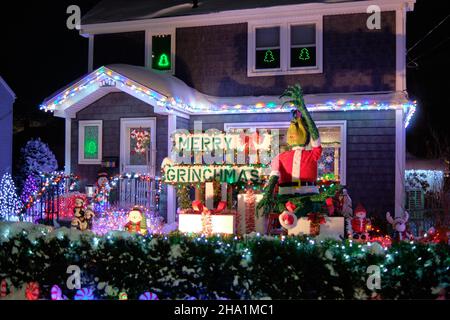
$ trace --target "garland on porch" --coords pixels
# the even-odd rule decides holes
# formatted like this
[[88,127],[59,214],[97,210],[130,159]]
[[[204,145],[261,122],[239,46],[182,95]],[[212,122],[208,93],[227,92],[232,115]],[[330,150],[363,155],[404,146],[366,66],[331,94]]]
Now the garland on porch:
[[246,233],[248,234],[255,231],[256,227],[255,221],[256,209],[256,198],[254,190],[252,188],[248,188],[245,195],[245,217]]

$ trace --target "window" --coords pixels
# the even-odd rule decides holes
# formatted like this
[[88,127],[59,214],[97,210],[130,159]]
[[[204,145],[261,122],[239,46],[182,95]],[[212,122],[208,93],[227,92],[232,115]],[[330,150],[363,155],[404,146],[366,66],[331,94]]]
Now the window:
[[152,68],[156,70],[167,71],[172,69],[172,53],[171,55],[172,49],[172,37],[169,33],[168,35],[152,35]]
[[79,164],[101,164],[102,158],[102,120],[95,120],[93,121],[79,121]]
[[290,62],[290,68],[312,67],[316,67],[316,28],[315,24],[310,24],[308,25],[294,25],[290,26],[291,41],[290,42],[291,47]]
[[[337,181],[344,185],[346,184],[346,121],[315,121],[320,133],[323,152],[322,156],[318,164],[318,178]],[[280,153],[288,150],[286,135],[290,122],[285,122],[233,123],[225,124],[225,131],[230,132],[237,129],[243,129],[247,132],[254,132],[261,129],[267,130],[278,129],[279,137]]]
[[248,76],[263,76],[291,74],[321,73],[323,69],[322,64],[322,17],[300,22],[292,21],[283,21],[273,25],[249,23],[248,52]]
[[256,52],[255,65],[256,69],[280,69],[280,27],[272,27],[270,28],[260,28],[256,29]]

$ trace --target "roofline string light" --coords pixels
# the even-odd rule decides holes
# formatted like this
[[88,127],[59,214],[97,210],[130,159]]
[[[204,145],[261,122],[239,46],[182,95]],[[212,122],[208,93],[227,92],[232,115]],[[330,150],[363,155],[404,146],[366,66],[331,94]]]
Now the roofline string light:
[[[102,86],[106,83],[117,88],[126,87],[142,97],[164,108],[168,111],[178,111],[190,114],[230,114],[253,113],[266,113],[289,112],[292,110],[292,106],[284,106],[280,103],[274,102],[265,103],[261,102],[255,104],[249,105],[238,104],[234,105],[225,104],[221,105],[211,104],[208,106],[203,105],[191,106],[184,103],[181,98],[173,97],[168,97],[158,92],[140,84],[106,67],[101,67],[78,82],[60,94],[44,102],[39,109],[46,111],[54,112],[69,99],[93,85]],[[405,113],[405,128],[407,128],[412,119],[417,107],[417,101],[400,104],[391,104],[368,100],[361,102],[356,102],[342,99],[335,101],[329,101],[323,104],[311,104],[307,105],[308,111],[313,112],[342,111],[382,111],[403,109]]]

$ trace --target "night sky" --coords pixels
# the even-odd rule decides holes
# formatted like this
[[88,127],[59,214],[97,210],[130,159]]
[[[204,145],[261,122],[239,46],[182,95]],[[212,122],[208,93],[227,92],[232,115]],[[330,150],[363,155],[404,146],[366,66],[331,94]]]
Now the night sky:
[[[48,96],[87,72],[88,40],[80,36],[78,31],[66,29],[66,8],[72,4],[78,4],[85,13],[99,1],[79,1],[75,0],[69,1],[64,0],[52,1],[47,0],[27,3],[17,1],[9,3],[7,9],[1,8],[0,19],[2,34],[0,65],[0,74],[15,92],[18,98],[14,107],[15,128],[14,143],[16,160],[19,150],[29,138],[40,137],[51,145],[62,167],[64,155],[64,121],[43,112],[39,111],[39,104]],[[413,60],[407,70],[408,84],[408,91],[411,99],[419,100],[419,109],[407,132],[407,141],[408,151],[418,156],[425,156],[430,145],[434,144],[431,131],[435,131],[444,142],[444,137],[450,141],[450,132],[448,120],[443,114],[446,109],[450,108],[450,82],[448,78],[450,74],[449,62],[450,52],[450,17],[426,38],[422,38],[450,13],[447,0],[418,0],[414,12],[408,13],[407,48],[411,48],[419,40],[424,39],[417,47],[408,54],[408,61]]]

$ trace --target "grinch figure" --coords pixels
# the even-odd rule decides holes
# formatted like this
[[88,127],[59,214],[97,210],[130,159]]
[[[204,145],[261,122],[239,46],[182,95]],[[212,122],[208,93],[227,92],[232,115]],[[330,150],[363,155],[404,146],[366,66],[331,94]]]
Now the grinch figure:
[[135,233],[143,235],[146,235],[148,232],[146,219],[145,215],[140,207],[135,207],[129,212],[128,217],[128,221],[126,225],[125,226],[125,230],[126,230],[131,233]]
[[92,228],[92,220],[94,216],[94,213],[90,205],[86,210],[85,207],[84,199],[80,197],[75,199],[74,216],[72,220],[71,225],[72,229],[77,229],[81,231],[84,231]]
[[294,212],[284,212],[280,217],[280,224],[286,229],[292,229],[296,227],[298,219],[312,213],[319,213],[326,205],[325,200],[336,193],[336,189],[329,188],[327,192],[320,193],[316,184],[317,180],[318,164],[322,154],[322,148],[318,129],[307,110],[300,84],[288,88],[280,98],[289,98],[283,105],[288,104],[294,106],[293,118],[287,132],[287,142],[289,150],[279,154],[271,163],[272,171],[262,200],[258,205],[258,211],[262,209],[265,215],[283,212],[287,203],[291,203],[296,207]]

